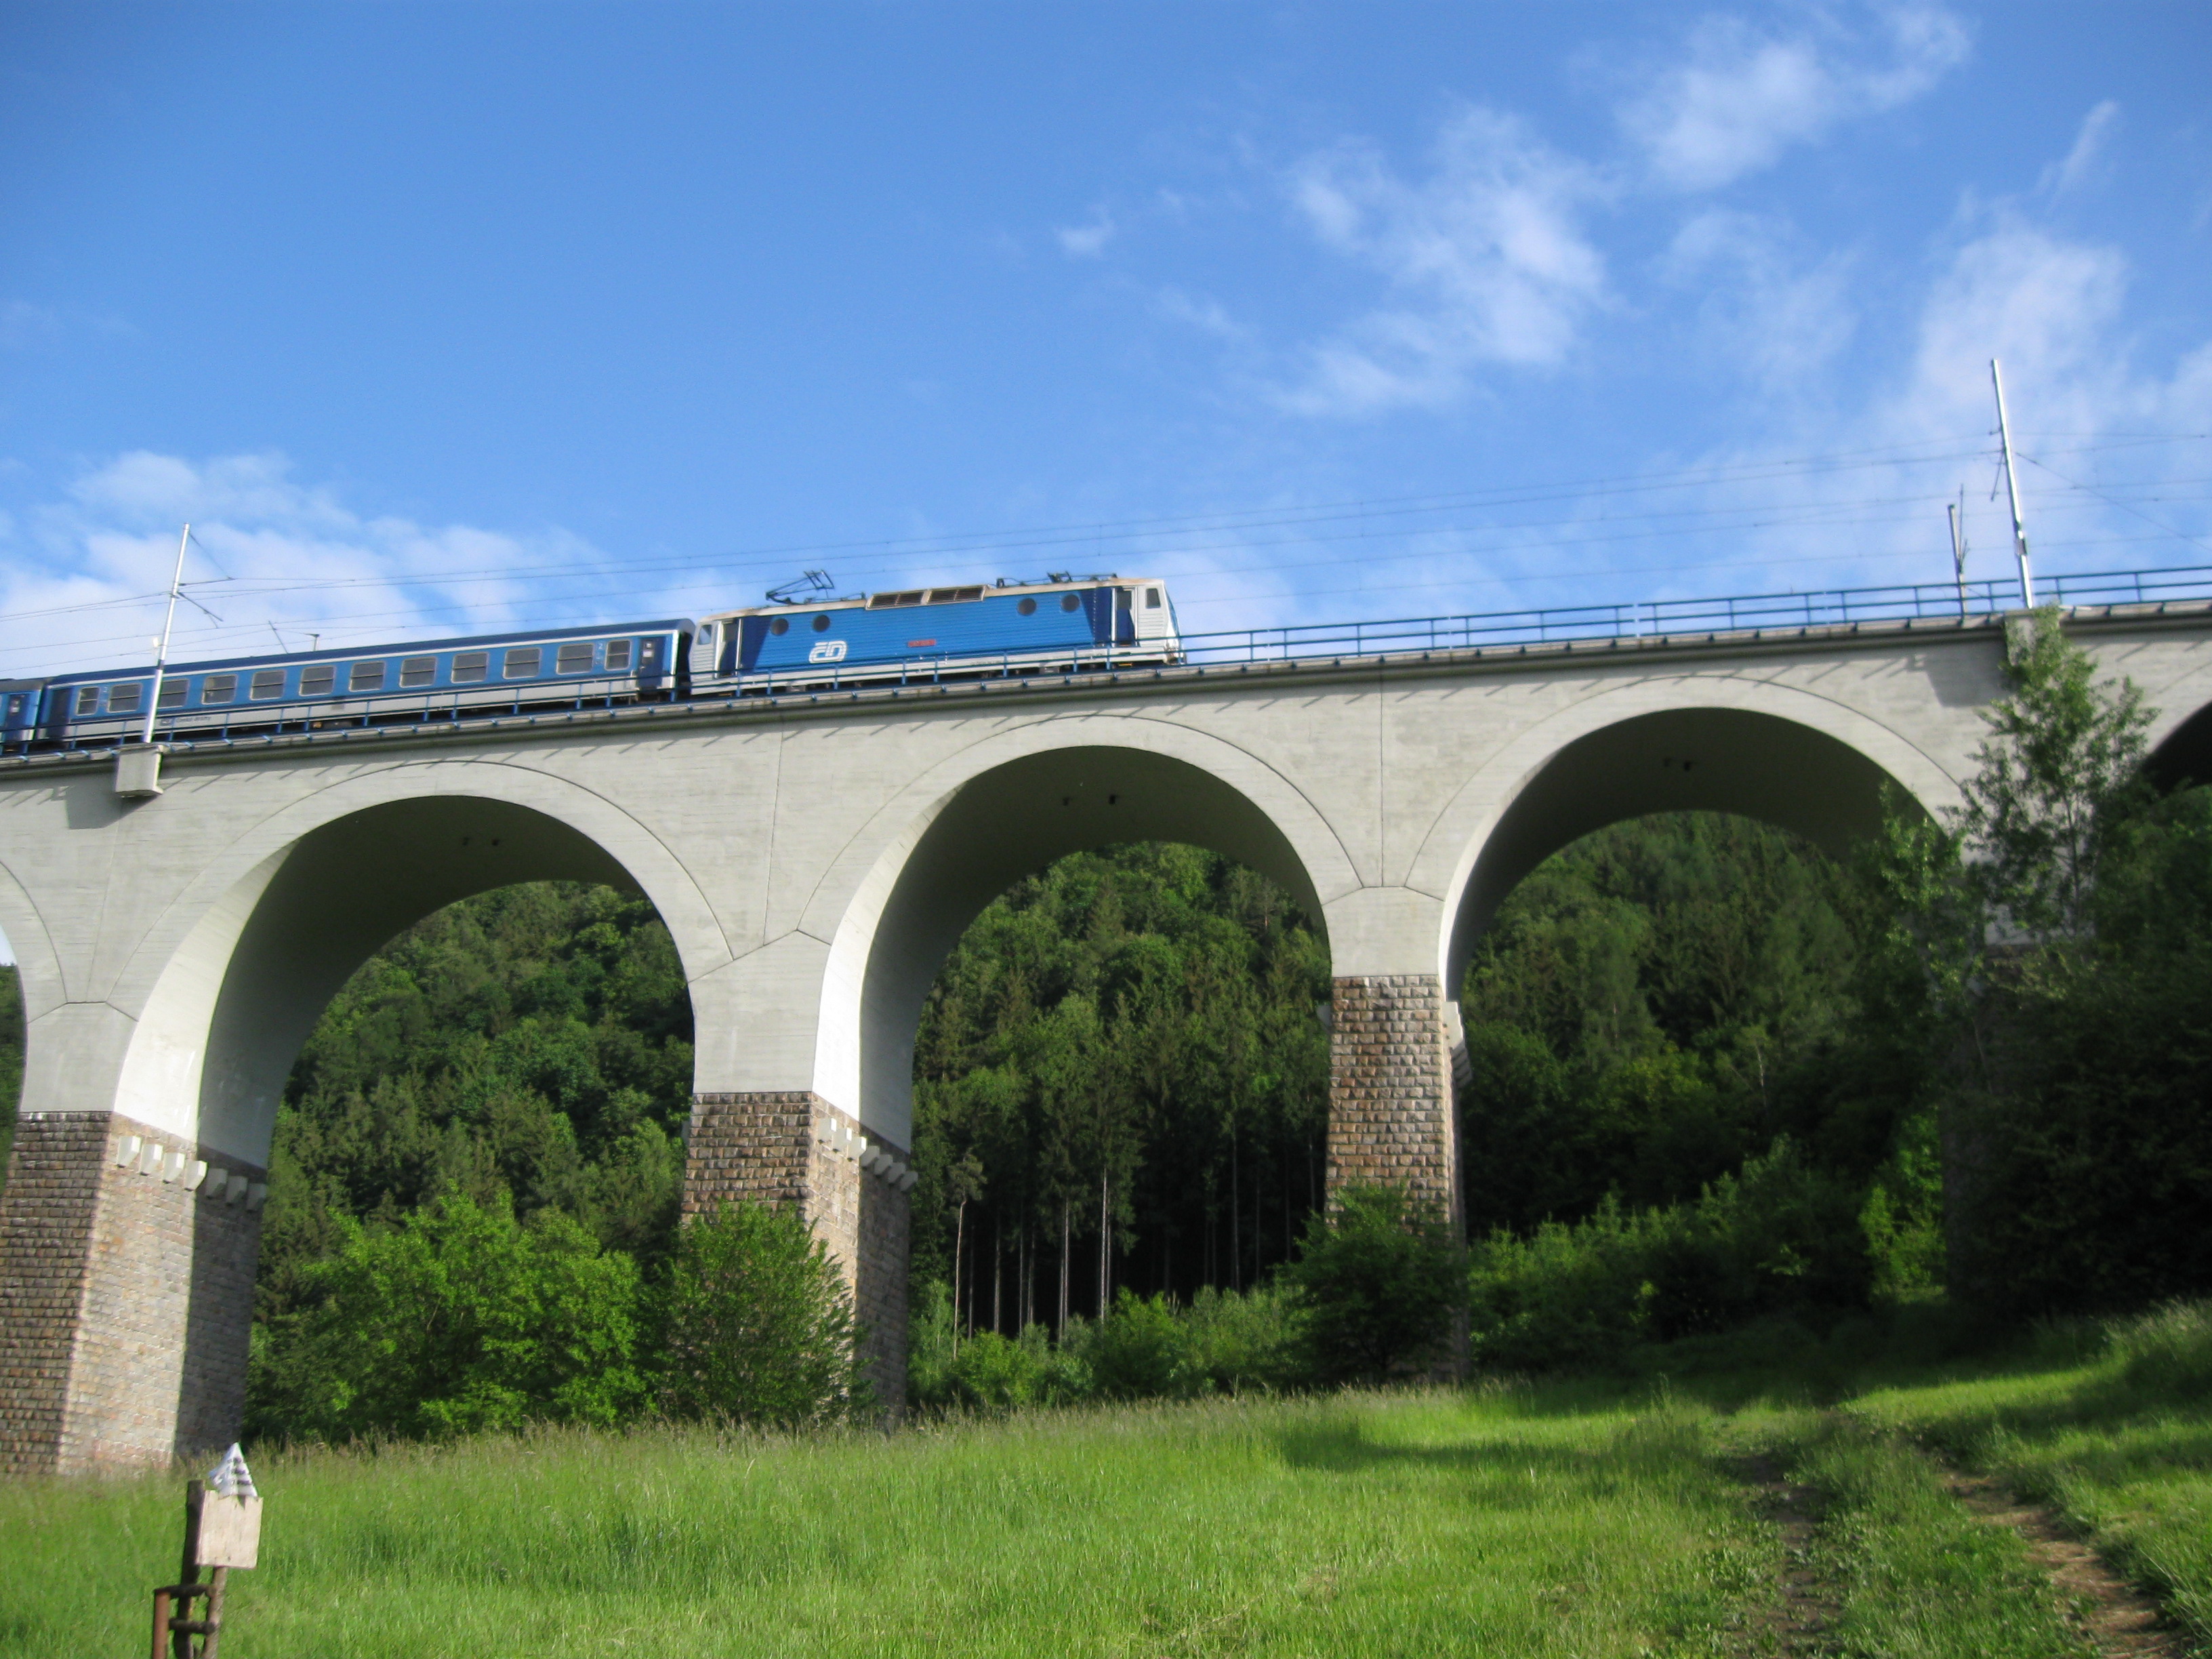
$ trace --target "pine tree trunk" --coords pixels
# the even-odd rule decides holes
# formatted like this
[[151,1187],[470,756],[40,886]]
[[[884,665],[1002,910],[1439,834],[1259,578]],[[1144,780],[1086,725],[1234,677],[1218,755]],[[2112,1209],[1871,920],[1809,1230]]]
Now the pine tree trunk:
[[1070,1255],[1071,1238],[1071,1208],[1069,1200],[1063,1197],[1061,1236],[1059,1264],[1059,1296],[1056,1340],[1063,1340],[1070,1316],[1071,1266]]
[[956,1249],[953,1279],[953,1329],[956,1351],[961,1333],[962,1284],[962,1261],[964,1242],[964,1220],[965,1203],[963,1200],[956,1208]]
[[1098,1316],[1102,1321],[1105,1318],[1109,1304],[1111,1237],[1108,1177],[1102,1172],[1101,1188],[1101,1223],[1099,1231]]
[[1231,1212],[1229,1232],[1231,1288],[1238,1290],[1242,1289],[1241,1206],[1241,1170],[1238,1140],[1233,1119],[1231,1136]]

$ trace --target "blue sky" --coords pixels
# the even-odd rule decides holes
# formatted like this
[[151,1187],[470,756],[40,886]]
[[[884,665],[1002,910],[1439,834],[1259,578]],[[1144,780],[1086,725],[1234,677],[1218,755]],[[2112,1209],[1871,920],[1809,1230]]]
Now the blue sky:
[[1990,496],[1989,357],[2003,357],[2039,568],[2212,565],[2212,11],[2199,4],[1976,7],[1150,4],[741,7],[403,3],[143,8],[16,2],[0,15],[0,673],[38,673],[144,657],[180,520],[194,522],[197,610],[179,623],[185,656],[714,610],[816,565],[845,591],[1066,568],[1168,575],[1187,629],[1947,578],[1943,500],[1965,489],[1976,574],[2002,574],[2008,536]]

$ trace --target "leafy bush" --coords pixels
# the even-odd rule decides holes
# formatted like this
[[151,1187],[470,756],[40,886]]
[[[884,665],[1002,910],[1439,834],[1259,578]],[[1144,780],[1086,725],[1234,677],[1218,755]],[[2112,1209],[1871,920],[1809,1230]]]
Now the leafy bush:
[[1696,1202],[1630,1213],[1609,1200],[1590,1218],[1572,1226],[1548,1223],[1527,1239],[1497,1234],[1474,1250],[1470,1275],[1473,1340],[1477,1360],[1492,1368],[1540,1370],[1615,1363],[1634,1345],[1709,1333],[1765,1316],[1803,1310],[1841,1310],[1866,1305],[1871,1273],[1859,1197],[1853,1185],[1812,1169],[1784,1139],[1767,1154],[1708,1187]]
[[545,1419],[609,1425],[641,1404],[647,1387],[635,1364],[642,1313],[640,1277],[629,1255],[600,1249],[580,1225],[557,1212],[543,1211],[520,1224],[504,1202],[485,1206],[453,1196],[387,1229],[340,1218],[338,1249],[305,1272],[301,1308],[257,1328],[249,1372],[249,1432],[335,1441],[365,1436],[441,1437]]
[[1304,1379],[1295,1344],[1295,1295],[1273,1285],[1243,1294],[1206,1289],[1188,1308],[1162,1296],[1143,1298],[1124,1289],[1104,1322],[1073,1318],[1057,1345],[1042,1325],[1031,1324],[1014,1340],[987,1331],[956,1341],[949,1295],[941,1281],[924,1285],[910,1325],[908,1399],[920,1410],[966,1409],[991,1414],[1032,1405],[1066,1405],[1096,1398],[1187,1398],[1218,1389],[1228,1393],[1295,1387]]
[[1299,1346],[1298,1304],[1295,1292],[1283,1284],[1270,1282],[1243,1293],[1204,1287],[1181,1314],[1192,1366],[1214,1389],[1233,1395],[1252,1390],[1276,1390],[1297,1387],[1304,1381],[1304,1356]]
[[1109,1398],[1187,1398],[1206,1391],[1209,1380],[1195,1363],[1186,1325],[1163,1294],[1143,1299],[1126,1288],[1118,1294],[1109,1315],[1098,1327],[1086,1353],[1098,1393]]
[[746,1202],[720,1206],[681,1229],[672,1263],[667,1299],[666,1368],[661,1399],[672,1415],[712,1418],[780,1427],[798,1426],[860,1413],[871,1403],[856,1352],[860,1334],[843,1276],[796,1210]]
[[1419,1364],[1433,1356],[1447,1339],[1453,1313],[1465,1303],[1466,1258],[1444,1223],[1394,1187],[1353,1187],[1342,1191],[1335,1215],[1310,1217],[1298,1259],[1285,1268],[1282,1278],[1298,1297],[1300,1344],[1309,1374],[1319,1382],[1382,1379],[1401,1366]]

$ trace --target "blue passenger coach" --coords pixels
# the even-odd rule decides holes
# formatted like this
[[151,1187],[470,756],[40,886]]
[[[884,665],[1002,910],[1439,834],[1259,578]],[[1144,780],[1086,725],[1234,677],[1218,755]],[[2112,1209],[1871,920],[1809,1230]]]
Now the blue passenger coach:
[[[172,665],[163,671],[154,732],[167,740],[452,720],[507,712],[672,699],[687,691],[691,622],[676,619],[588,629],[542,630],[410,644]],[[28,733],[60,746],[133,741],[143,732],[155,670],[143,668],[57,676],[43,683],[35,724],[17,725],[16,691],[0,687],[9,745],[21,748]]]
[[46,681],[42,678],[0,680],[0,751],[13,752],[21,750],[34,738],[39,728],[42,696]]
[[1176,660],[1177,635],[1171,602],[1163,580],[1092,577],[1041,582],[950,586],[891,592],[811,606],[775,605],[721,613],[701,620],[694,653],[696,686],[738,691],[772,690],[782,684],[833,679],[839,684],[1129,665]]

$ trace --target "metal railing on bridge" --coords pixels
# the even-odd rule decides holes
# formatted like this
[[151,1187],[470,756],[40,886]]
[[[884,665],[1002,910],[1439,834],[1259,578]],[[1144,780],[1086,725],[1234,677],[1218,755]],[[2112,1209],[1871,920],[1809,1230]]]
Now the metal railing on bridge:
[[[2018,581],[2005,579],[1597,605],[1182,634],[1178,643],[1184,661],[1206,664],[1577,644],[1649,637],[1797,631],[1868,623],[1954,622],[2018,608]],[[2133,572],[2045,575],[2039,580],[2039,602],[2064,607],[2156,606],[2212,602],[2212,565]]]

